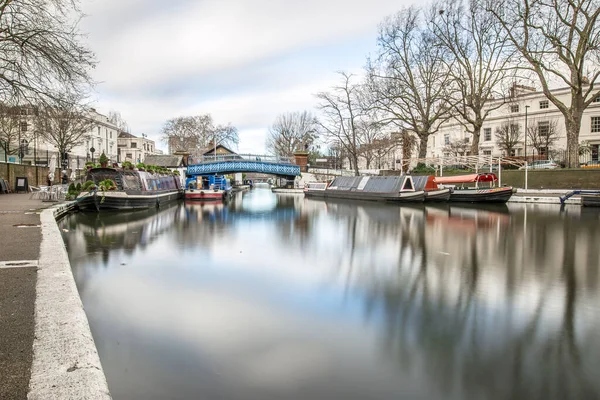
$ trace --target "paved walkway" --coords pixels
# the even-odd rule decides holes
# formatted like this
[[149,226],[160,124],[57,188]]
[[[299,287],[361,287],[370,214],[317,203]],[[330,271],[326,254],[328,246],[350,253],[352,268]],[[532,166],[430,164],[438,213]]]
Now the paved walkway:
[[29,199],[29,194],[1,194],[0,199],[0,400],[27,399],[32,356],[34,333],[34,309],[36,294],[37,261],[39,257],[41,234],[39,210],[55,204]]

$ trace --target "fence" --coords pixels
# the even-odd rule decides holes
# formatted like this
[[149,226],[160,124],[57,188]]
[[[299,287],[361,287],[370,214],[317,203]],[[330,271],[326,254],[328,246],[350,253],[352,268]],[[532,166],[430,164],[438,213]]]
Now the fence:
[[237,161],[244,160],[264,162],[268,163],[289,164],[293,163],[294,158],[269,155],[241,154],[226,154],[220,155],[211,155],[195,157],[191,155],[188,160],[188,164],[191,165],[211,162],[224,161]]

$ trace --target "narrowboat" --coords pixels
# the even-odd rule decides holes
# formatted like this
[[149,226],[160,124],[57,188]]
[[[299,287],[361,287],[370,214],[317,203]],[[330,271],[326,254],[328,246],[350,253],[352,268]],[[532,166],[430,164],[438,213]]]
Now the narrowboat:
[[[512,195],[514,191],[512,187],[494,187],[498,181],[497,175],[491,173],[480,173],[475,174],[441,177],[436,177],[435,182],[443,187],[449,187],[453,189],[449,199],[450,202],[489,203],[506,203]],[[483,183],[488,183],[488,188],[479,186]]]
[[167,203],[180,199],[183,193],[179,177],[174,175],[150,172],[148,171],[110,168],[93,168],[88,170],[86,180],[94,183],[91,190],[81,191],[76,200],[79,210],[92,210],[96,211],[107,210],[129,210],[153,208],[157,208]]
[[367,176],[359,177],[336,177],[329,185],[322,183],[309,183],[305,188],[305,196],[310,197],[329,198],[359,200],[393,202],[397,203],[406,202],[423,202],[425,198],[425,191],[415,189],[415,185],[411,176],[390,176],[386,177],[376,176],[371,177]]
[[232,188],[228,179],[220,175],[196,175],[190,176],[186,179],[186,187],[184,195],[184,200],[197,201],[220,201],[227,200],[231,194],[231,190]]
[[439,188],[439,184],[435,182],[435,176],[412,176],[415,186],[415,190],[421,190],[425,191],[425,202],[445,202],[449,200],[451,195],[452,189],[450,188]]

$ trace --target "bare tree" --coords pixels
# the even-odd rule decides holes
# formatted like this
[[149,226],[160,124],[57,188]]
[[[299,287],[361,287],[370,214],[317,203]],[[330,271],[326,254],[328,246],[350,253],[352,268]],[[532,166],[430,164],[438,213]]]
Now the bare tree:
[[361,96],[360,87],[352,82],[353,75],[343,72],[339,72],[341,79],[341,83],[337,86],[332,87],[331,91],[318,93],[316,96],[320,101],[318,107],[324,117],[320,122],[326,140],[330,143],[339,143],[343,148],[348,157],[357,176],[359,175],[358,160],[360,153],[361,128],[360,124],[365,114],[361,104]]
[[447,154],[453,156],[461,156],[466,155],[471,149],[471,145],[468,138],[458,139],[450,141],[448,145],[444,146],[443,150],[444,154]]
[[505,151],[507,156],[513,156],[516,146],[520,143],[522,135],[520,131],[520,125],[511,121],[509,121],[504,123],[500,126],[496,128],[495,135],[497,145],[504,151]]
[[[597,88],[598,80],[600,76],[600,24],[598,20],[600,13],[600,0],[501,0],[488,3],[488,8],[491,13],[502,25],[511,43],[522,56],[527,63],[525,67],[534,73],[540,81],[545,96],[560,110],[564,117],[567,137],[568,167],[573,168],[578,167],[579,163],[578,151],[580,130],[583,111],[595,100],[600,97],[600,92]],[[569,98],[564,101],[550,91],[551,85],[558,83],[565,84],[571,89]]]
[[77,28],[81,15],[75,0],[0,0],[0,100],[17,98],[26,103],[61,99],[61,93],[68,92],[79,93],[92,82],[88,71],[95,65],[94,54],[82,44],[82,37]]
[[62,162],[58,165],[62,165],[65,158],[65,154],[71,151],[73,148],[82,144],[93,127],[94,123],[85,106],[81,104],[81,99],[74,97],[69,94],[56,101],[51,105],[46,104],[37,108],[37,112],[34,118],[34,128],[38,136],[57,148]]
[[[383,130],[383,124],[378,122],[376,116],[371,112],[365,114],[365,119],[358,122],[359,130],[359,140],[360,144],[359,149],[359,156],[365,160],[366,168],[369,169],[373,161],[377,159],[378,155],[389,152],[392,146],[390,141],[386,140],[388,138]],[[386,144],[390,146],[389,148],[385,149]]]
[[447,64],[445,69],[451,80],[451,101],[453,112],[458,116],[457,120],[472,134],[470,153],[478,156],[481,129],[489,114],[504,104],[502,100],[504,91],[502,87],[510,70],[512,48],[506,39],[506,34],[498,21],[486,11],[480,1],[468,0],[442,0],[431,6],[429,19],[432,25],[432,30],[437,42],[447,50],[448,58],[444,59]]
[[120,111],[111,110],[108,115],[108,118],[109,122],[116,126],[120,132],[131,132],[127,123],[121,115]]
[[292,156],[295,151],[306,150],[313,144],[317,136],[318,130],[318,121],[314,115],[307,111],[300,112],[291,112],[278,115],[275,121],[269,130],[266,145],[267,149],[276,156]]
[[227,146],[236,148],[239,142],[239,138],[238,129],[229,123],[226,125],[212,125],[212,138],[210,139],[215,145],[221,144]]
[[550,120],[533,120],[530,126],[528,126],[527,132],[527,136],[530,141],[532,147],[534,147],[539,155],[548,155],[554,146],[554,145],[561,137],[561,131],[558,125],[558,121],[555,119]]
[[4,161],[7,162],[9,154],[10,155],[16,154],[19,148],[20,130],[21,129],[20,122],[20,108],[17,106],[0,103],[0,146],[5,154]]
[[197,155],[204,150],[211,144],[215,145],[220,144],[227,146],[237,145],[239,141],[238,132],[236,128],[230,125],[215,125],[211,114],[203,114],[203,115],[179,117],[168,120],[164,125],[162,129],[162,140],[168,144],[169,152],[184,151],[192,154]]
[[451,80],[444,57],[446,50],[436,44],[430,31],[423,24],[420,11],[414,8],[408,8],[384,20],[379,29],[377,58],[373,61],[369,60],[367,65],[369,89],[372,95],[372,106],[385,114],[382,123],[393,124],[397,127],[414,132],[420,140],[419,157],[426,158],[428,137],[438,131],[440,124],[451,117],[448,101],[448,90]]
[[[396,140],[396,136],[390,134],[390,136],[379,138],[374,139],[373,141],[366,145],[367,149],[363,149],[363,151],[368,150],[372,157],[371,162],[375,161],[376,168],[381,169],[384,162],[400,143]],[[371,163],[367,164],[367,169],[370,168],[370,164]]]

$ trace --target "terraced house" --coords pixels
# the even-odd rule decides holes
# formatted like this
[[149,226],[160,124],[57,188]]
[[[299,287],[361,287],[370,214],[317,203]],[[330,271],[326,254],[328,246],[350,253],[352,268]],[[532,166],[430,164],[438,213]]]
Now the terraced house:
[[[563,114],[547,99],[543,93],[532,88],[523,86],[514,86],[509,100],[503,104],[504,100],[490,103],[490,114],[484,123],[481,131],[479,151],[480,155],[503,156],[533,156],[537,158],[552,158],[563,162],[567,142]],[[443,124],[437,133],[429,137],[427,156],[436,157],[458,155],[469,155],[472,135],[458,120],[454,119]],[[579,140],[582,147],[581,162],[599,159],[600,133],[600,101],[595,101],[584,112],[579,136]],[[555,89],[553,93],[567,105],[570,97],[570,88]]]

